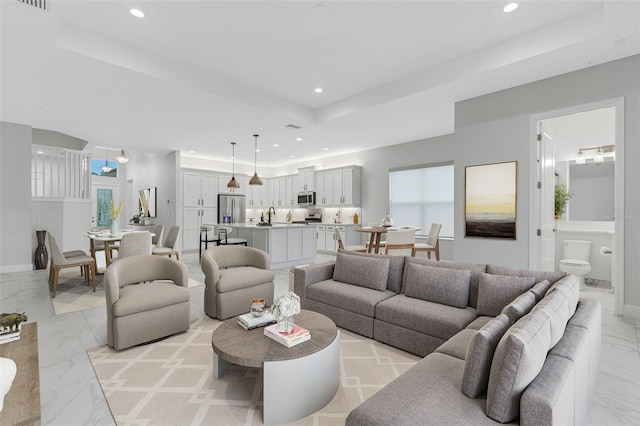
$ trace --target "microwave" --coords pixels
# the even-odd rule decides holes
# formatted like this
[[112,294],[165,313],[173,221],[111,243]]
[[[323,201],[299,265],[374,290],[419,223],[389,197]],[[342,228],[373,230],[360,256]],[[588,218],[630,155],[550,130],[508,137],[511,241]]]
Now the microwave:
[[302,207],[313,206],[316,204],[316,193],[313,191],[305,191],[303,192],[299,192],[297,198],[297,202],[298,206]]

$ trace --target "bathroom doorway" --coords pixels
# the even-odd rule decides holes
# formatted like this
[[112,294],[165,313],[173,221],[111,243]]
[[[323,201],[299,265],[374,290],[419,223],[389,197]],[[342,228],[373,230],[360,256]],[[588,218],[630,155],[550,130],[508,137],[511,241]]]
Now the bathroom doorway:
[[[615,313],[621,314],[623,306],[623,246],[623,217],[619,212],[624,212],[623,163],[624,147],[623,134],[624,124],[623,99],[615,99],[531,116],[531,126],[533,130],[531,156],[531,181],[535,184],[530,199],[530,249],[529,264],[532,269],[559,270],[559,261],[562,257],[562,240],[587,240],[592,242],[591,259],[592,269],[586,276],[588,285],[605,288],[610,282],[615,294]],[[565,186],[573,196],[560,219],[554,218],[554,188],[559,184]],[[603,247],[611,248],[611,255],[601,253]]]

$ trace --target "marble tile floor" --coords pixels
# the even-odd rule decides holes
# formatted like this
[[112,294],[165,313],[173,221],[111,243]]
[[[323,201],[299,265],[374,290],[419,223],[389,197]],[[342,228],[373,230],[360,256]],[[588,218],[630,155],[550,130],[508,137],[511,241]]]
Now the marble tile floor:
[[[48,291],[47,271],[40,271],[0,274],[0,312],[26,312],[30,320],[38,323],[42,424],[66,426],[79,425],[114,425],[114,421],[86,353],[86,349],[100,345],[106,344],[106,315],[103,307],[74,312],[62,315],[55,315]],[[589,425],[640,425],[640,320],[613,316],[613,295],[608,291],[592,288],[584,290],[584,296],[599,299],[603,306],[601,367],[597,390],[592,404]],[[204,286],[192,288],[191,313],[193,320],[204,315],[203,306]],[[182,259],[189,269],[191,279],[205,281],[196,254],[183,254]],[[289,285],[289,269],[276,270],[276,294],[286,291]],[[331,260],[332,256],[318,255],[316,262]]]

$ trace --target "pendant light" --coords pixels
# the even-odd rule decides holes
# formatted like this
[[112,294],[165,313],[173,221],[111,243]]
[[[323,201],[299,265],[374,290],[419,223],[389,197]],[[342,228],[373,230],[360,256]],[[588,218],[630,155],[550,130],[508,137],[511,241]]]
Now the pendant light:
[[231,142],[232,148],[232,177],[228,183],[227,184],[227,188],[240,188],[240,186],[238,182],[235,178],[235,142]]
[[262,181],[257,174],[257,139],[259,135],[255,134],[254,135],[253,134],[255,141],[254,158],[254,173],[253,177],[249,180],[249,185],[263,185]]
[[108,165],[108,151],[105,147],[105,165],[101,166],[101,171],[106,174],[110,172],[114,169]]
[[125,164],[128,162],[129,162],[130,158],[126,156],[124,151],[122,148],[120,155],[115,157],[115,158],[118,163]]

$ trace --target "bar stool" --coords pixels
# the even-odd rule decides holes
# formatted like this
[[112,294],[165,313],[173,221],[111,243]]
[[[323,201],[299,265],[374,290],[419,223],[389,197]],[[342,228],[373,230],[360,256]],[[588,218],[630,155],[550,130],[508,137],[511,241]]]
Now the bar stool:
[[226,226],[222,226],[218,225],[218,234],[219,240],[218,245],[242,245],[247,246],[249,242],[245,239],[236,237],[228,238],[228,234],[232,233],[233,228]]
[[[215,225],[206,225],[202,225],[200,229],[200,239],[199,256],[202,257],[202,245],[204,242],[205,250],[208,249],[208,243],[214,243],[219,246],[220,238],[215,232]],[[209,233],[213,234],[210,238]]]

